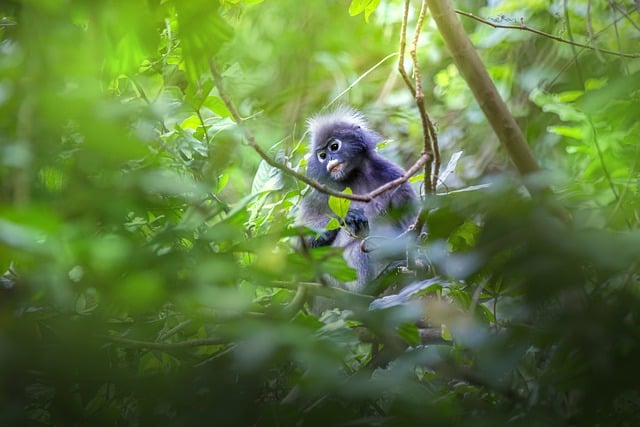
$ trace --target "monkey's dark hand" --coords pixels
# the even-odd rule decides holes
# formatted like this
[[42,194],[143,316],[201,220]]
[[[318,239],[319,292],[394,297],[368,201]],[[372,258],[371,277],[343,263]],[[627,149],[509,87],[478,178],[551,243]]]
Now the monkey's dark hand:
[[311,240],[311,248],[313,248],[331,245],[336,238],[338,233],[339,229],[330,229],[332,230],[327,230],[323,232],[320,236]]
[[[369,232],[369,226],[368,219],[364,214],[364,210],[357,208],[355,209],[349,209],[343,221],[340,221],[341,225],[345,226],[350,234],[362,238],[367,236]],[[338,228],[324,231],[320,236],[311,240],[310,245],[313,248],[331,245],[336,238],[340,229]]]
[[349,209],[345,217],[344,222],[349,232],[358,237],[366,237],[369,232],[369,224],[368,219],[365,215],[363,210],[359,208]]

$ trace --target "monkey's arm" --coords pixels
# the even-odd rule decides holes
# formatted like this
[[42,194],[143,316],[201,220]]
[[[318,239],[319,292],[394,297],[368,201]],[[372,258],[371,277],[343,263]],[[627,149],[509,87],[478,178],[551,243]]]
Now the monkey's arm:
[[333,229],[324,231],[321,235],[311,240],[310,243],[311,248],[313,248],[331,245],[335,240],[340,229]]
[[[367,237],[369,230],[369,225],[368,220],[362,209],[349,209],[344,221],[340,220],[341,224],[345,226],[349,232],[351,234],[355,237]],[[319,236],[310,241],[311,248],[331,245],[335,240],[340,230],[339,228],[324,231],[320,236]]]
[[419,200],[409,183],[405,183],[400,186],[392,193],[388,203],[388,212],[391,222],[399,233],[404,233],[414,222],[419,210]]

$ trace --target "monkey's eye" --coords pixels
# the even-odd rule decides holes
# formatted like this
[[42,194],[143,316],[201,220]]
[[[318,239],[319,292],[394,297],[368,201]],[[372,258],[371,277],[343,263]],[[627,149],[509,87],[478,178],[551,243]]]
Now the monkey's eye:
[[317,152],[317,157],[320,162],[324,162],[326,160],[327,156],[326,152],[323,150]]
[[331,141],[328,147],[330,151],[334,152],[338,151],[341,147],[342,142],[338,139],[335,139]]

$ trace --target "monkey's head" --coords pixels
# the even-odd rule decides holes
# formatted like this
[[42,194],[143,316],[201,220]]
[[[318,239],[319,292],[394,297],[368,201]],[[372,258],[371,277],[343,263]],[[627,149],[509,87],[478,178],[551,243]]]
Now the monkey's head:
[[367,123],[363,116],[357,111],[347,107],[339,107],[331,112],[313,117],[308,121],[311,143],[310,152],[308,156],[307,175],[323,183],[335,182],[345,185],[358,174],[363,163],[374,153],[376,144],[381,140],[380,136],[369,128]]

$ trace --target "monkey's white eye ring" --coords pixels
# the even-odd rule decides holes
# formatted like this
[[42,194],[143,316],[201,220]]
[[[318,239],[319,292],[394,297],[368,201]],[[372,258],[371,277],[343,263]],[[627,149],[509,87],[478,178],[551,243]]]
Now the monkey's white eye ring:
[[320,162],[324,162],[326,160],[327,156],[326,152],[323,150],[319,151],[316,153],[317,157]]
[[328,146],[329,151],[334,152],[338,151],[341,147],[342,143],[342,141],[338,139],[332,139]]

